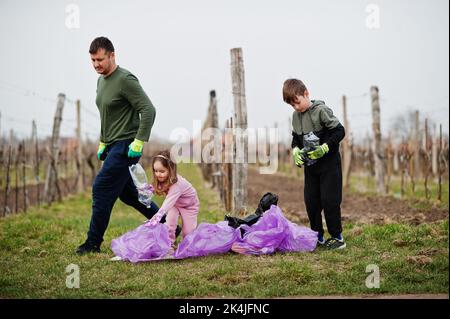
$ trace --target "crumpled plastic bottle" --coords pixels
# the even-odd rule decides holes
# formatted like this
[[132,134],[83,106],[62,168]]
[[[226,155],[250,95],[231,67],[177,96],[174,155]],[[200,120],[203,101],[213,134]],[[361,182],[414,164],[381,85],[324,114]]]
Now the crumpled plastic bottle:
[[138,191],[138,200],[148,208],[151,206],[152,199],[154,192],[153,185],[148,183],[147,177],[145,171],[141,165],[138,163],[130,166],[129,169],[130,173],[134,183]]
[[[304,147],[306,152],[313,151],[316,147],[320,145],[320,140],[313,132],[309,132],[303,136],[303,141]],[[307,158],[306,165],[309,166],[318,161]]]

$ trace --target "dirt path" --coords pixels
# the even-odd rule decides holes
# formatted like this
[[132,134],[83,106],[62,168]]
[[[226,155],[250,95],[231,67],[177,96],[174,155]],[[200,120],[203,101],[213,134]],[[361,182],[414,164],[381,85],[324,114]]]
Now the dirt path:
[[[372,197],[363,195],[344,193],[341,207],[343,220],[356,222],[382,224],[401,221],[416,224],[435,221],[448,218],[448,211],[441,208],[423,209],[412,208],[409,202],[391,197]],[[289,215],[290,219],[294,222],[308,223],[308,220],[304,203],[303,192],[303,182],[296,178],[277,174],[267,175],[260,175],[257,169],[249,169],[248,184],[249,205],[256,207],[262,195],[266,192],[273,192],[279,196],[279,205],[285,214]]]

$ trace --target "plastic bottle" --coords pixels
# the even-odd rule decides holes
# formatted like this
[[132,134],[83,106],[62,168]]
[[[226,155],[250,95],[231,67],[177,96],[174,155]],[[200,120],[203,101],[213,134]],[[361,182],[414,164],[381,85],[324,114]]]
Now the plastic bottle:
[[[316,147],[320,145],[320,139],[312,132],[310,132],[305,135],[304,134],[303,141],[304,147],[306,152],[313,151]],[[308,158],[308,159],[305,164],[308,166],[309,166],[315,163],[318,160],[313,160]]]
[[130,173],[134,183],[138,191],[138,200],[148,208],[151,206],[152,199],[154,191],[153,185],[149,184],[147,178],[145,171],[141,165],[138,163],[130,166],[129,169]]

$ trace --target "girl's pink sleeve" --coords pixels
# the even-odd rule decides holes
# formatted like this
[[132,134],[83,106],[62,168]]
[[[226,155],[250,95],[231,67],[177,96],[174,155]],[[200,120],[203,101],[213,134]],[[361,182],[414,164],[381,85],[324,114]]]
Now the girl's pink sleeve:
[[168,193],[162,205],[159,210],[160,213],[160,211],[164,211],[164,213],[167,213],[169,209],[170,209],[175,206],[176,203],[178,199],[182,194],[182,192],[179,186],[177,185],[172,185],[170,188]]

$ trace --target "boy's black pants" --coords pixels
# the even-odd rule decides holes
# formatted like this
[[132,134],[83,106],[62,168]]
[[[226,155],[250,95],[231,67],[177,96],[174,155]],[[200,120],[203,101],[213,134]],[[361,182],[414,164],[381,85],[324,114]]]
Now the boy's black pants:
[[312,230],[317,231],[320,235],[324,234],[321,212],[323,208],[327,227],[329,234],[333,237],[337,237],[342,233],[341,214],[340,206],[342,201],[342,174],[340,154],[338,152],[334,154],[328,154],[310,166],[305,166],[305,179],[304,196],[306,208]]

